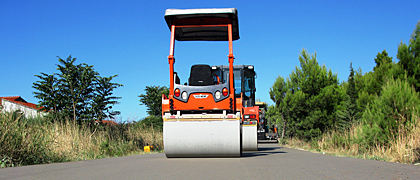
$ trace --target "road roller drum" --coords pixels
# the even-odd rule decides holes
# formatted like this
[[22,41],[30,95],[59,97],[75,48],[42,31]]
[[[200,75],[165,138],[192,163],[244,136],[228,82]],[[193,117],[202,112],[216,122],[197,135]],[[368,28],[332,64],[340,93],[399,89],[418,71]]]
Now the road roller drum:
[[163,130],[164,145],[166,157],[172,158],[175,157],[240,157],[241,153],[241,149],[240,145],[241,139],[240,133],[241,129],[240,121],[239,117],[235,115],[234,118],[213,119],[209,118],[197,119],[188,119],[182,118],[168,119],[164,119]]

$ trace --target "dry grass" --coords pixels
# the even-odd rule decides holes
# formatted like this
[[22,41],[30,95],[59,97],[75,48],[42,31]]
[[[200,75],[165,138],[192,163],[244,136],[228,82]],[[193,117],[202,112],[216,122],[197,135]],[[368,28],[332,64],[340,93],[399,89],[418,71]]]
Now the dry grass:
[[420,120],[418,120],[409,127],[401,127],[395,139],[390,139],[390,146],[379,145],[375,145],[366,149],[354,141],[362,130],[361,125],[355,125],[345,132],[340,132],[334,131],[324,134],[321,139],[315,142],[307,142],[297,139],[289,139],[287,142],[288,146],[295,148],[302,148],[311,151],[323,152],[330,154],[341,156],[346,156],[367,159],[380,160],[393,162],[406,163],[412,164],[420,161]]
[[161,150],[163,150],[163,132],[159,130],[155,130],[154,128],[150,127],[144,127],[142,126],[138,127],[134,126],[129,128],[128,127],[127,134],[129,134],[129,138],[132,139],[140,138],[142,141],[141,147],[142,146],[150,145],[154,147],[154,149]]
[[324,134],[321,138],[317,143],[319,148],[330,153],[346,155],[347,156],[356,156],[360,154],[361,150],[359,149],[360,147],[358,143],[353,143],[351,140],[355,137],[356,137],[358,133],[361,129],[361,125],[354,125],[350,127],[348,131],[343,132],[333,131],[329,133]]
[[80,128],[75,126],[67,121],[68,122],[62,123],[55,123],[48,129],[47,134],[52,135],[51,139],[53,142],[51,146],[51,151],[56,154],[67,159],[75,160],[79,160],[94,159],[101,155],[100,151],[100,147],[97,142],[104,142],[106,139],[101,133],[93,134],[89,129],[85,128]]
[[50,143],[45,132],[43,128],[39,126],[32,126],[21,113],[16,112],[14,113],[0,113],[0,167],[8,167],[17,165],[22,164],[33,164],[46,163],[59,160],[54,154],[49,153],[49,147]]
[[410,129],[400,128],[400,132],[388,150],[387,154],[389,154],[391,161],[395,162],[410,163],[414,163],[420,160],[420,120],[415,124],[408,128]]
[[87,128],[74,127],[71,123],[66,123],[62,124],[56,123],[48,134],[54,134],[52,151],[71,160],[81,160],[94,159],[112,156],[122,156],[142,153],[144,145],[153,145],[157,151],[163,149],[163,138],[162,132],[154,130],[153,128],[147,128],[132,124],[123,124],[107,127],[93,132]]
[[154,129],[151,127],[145,127],[138,123],[121,124],[110,126],[102,126],[92,129],[92,127],[75,125],[68,121],[52,123],[46,123],[46,119],[26,119],[22,116],[10,113],[4,114],[0,113],[0,166],[3,167],[37,164],[94,159],[108,157],[123,156],[143,153],[143,146],[148,145],[154,146],[155,151],[161,151],[163,148],[163,133],[159,130]]

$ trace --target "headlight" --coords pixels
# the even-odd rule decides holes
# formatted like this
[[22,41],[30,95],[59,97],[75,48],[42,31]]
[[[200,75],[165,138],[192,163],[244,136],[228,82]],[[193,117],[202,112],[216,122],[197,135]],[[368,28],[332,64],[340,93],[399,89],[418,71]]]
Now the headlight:
[[245,120],[246,119],[249,119],[249,115],[244,115]]
[[185,92],[182,92],[182,99],[186,100],[188,95],[187,92],[183,91]]
[[220,99],[221,97],[221,92],[220,91],[216,91],[215,96],[216,99]]

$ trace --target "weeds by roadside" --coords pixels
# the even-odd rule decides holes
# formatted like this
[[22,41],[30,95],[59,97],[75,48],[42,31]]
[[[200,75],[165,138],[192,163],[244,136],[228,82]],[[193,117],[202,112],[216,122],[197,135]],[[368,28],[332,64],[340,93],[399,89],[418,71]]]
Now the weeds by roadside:
[[408,127],[400,127],[396,138],[390,139],[389,146],[381,145],[377,144],[371,147],[367,148],[362,147],[357,143],[357,139],[362,130],[361,125],[355,125],[346,131],[342,132],[333,131],[325,134],[317,141],[308,142],[293,138],[286,141],[287,146],[294,148],[302,148],[314,152],[322,152],[328,154],[340,156],[354,157],[358,158],[376,160],[395,162],[412,164],[420,162],[420,121]]
[[420,161],[420,96],[407,81],[398,79],[389,79],[382,87],[381,94],[374,97],[372,103],[368,104],[360,119],[356,120],[349,128],[333,130],[325,133],[318,139],[307,142],[292,139],[288,143],[293,146],[305,146],[309,149],[313,149],[330,153],[362,158],[404,163],[415,163]]
[[31,119],[27,119],[16,111],[15,113],[0,113],[0,167],[8,167],[37,164],[83,160],[95,159],[109,157],[122,156],[143,153],[143,146],[152,144],[157,152],[163,150],[163,135],[161,130],[145,126],[141,123],[129,123],[107,126],[101,126],[93,127],[85,125],[75,125],[67,121],[52,122],[42,118]]

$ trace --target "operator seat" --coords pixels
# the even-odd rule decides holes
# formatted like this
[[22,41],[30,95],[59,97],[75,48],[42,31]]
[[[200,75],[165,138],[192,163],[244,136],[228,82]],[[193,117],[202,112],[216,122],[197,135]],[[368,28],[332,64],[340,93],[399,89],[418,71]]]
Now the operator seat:
[[214,81],[211,70],[211,67],[208,65],[198,64],[200,65],[193,65],[191,68],[189,81],[189,85],[192,86],[203,86],[214,85]]

